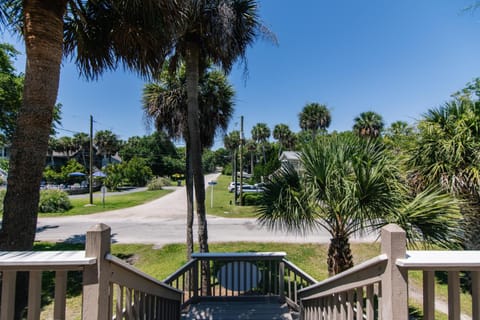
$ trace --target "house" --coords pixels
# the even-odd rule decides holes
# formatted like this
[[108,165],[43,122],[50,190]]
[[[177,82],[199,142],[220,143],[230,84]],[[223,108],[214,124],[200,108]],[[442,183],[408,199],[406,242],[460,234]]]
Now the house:
[[279,159],[282,164],[282,165],[287,163],[293,166],[298,173],[301,169],[300,154],[301,156],[300,152],[294,151],[283,151],[280,155]]

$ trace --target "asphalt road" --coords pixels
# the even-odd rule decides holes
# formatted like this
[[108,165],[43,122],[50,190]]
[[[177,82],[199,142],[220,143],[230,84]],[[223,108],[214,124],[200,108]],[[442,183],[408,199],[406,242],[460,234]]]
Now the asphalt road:
[[[186,238],[186,196],[184,187],[177,187],[175,191],[163,197],[148,203],[134,207],[95,214],[79,216],[61,217],[48,217],[38,219],[36,240],[43,241],[70,241],[75,242],[84,241],[86,232],[90,227],[99,223],[103,223],[110,226],[112,230],[112,240],[116,243],[145,243],[160,246],[171,243],[184,243]],[[225,218],[207,215],[209,242],[233,242],[237,241],[315,243],[329,243],[330,236],[323,230],[304,236],[271,231],[261,227],[257,224],[256,219],[246,218],[239,219],[235,218]],[[352,241],[374,241],[375,235],[361,238],[352,239]],[[216,175],[208,175],[204,178],[208,181],[215,179]]]

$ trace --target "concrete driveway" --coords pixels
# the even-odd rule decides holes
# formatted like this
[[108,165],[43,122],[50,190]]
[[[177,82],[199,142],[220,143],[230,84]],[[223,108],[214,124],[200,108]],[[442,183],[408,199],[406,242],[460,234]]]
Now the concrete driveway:
[[[170,243],[184,243],[186,239],[186,198],[185,187],[177,187],[175,191],[161,198],[139,206],[96,214],[65,217],[47,217],[38,219],[36,240],[43,241],[83,241],[85,233],[90,226],[100,223],[108,224],[112,229],[113,241],[117,243],[146,243],[160,246]],[[246,218],[239,219],[233,218],[223,218],[209,215],[207,219],[208,225],[209,242],[228,242],[241,241],[264,242],[296,242],[329,243],[330,236],[324,231],[320,231],[304,236],[299,236],[266,230],[257,224],[256,219]],[[374,241],[374,235],[365,238],[351,239],[355,241]],[[214,174],[205,176],[206,181],[214,180],[218,175]],[[207,193],[207,201],[211,194]]]

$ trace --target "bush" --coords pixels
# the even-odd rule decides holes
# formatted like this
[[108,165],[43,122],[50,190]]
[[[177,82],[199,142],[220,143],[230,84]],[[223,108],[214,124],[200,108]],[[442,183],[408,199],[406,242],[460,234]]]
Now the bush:
[[67,193],[59,190],[42,190],[40,193],[39,212],[43,213],[60,212],[64,212],[69,210],[72,206]]
[[225,175],[232,175],[233,169],[232,170],[232,166],[230,163],[228,164],[223,167],[222,174]]
[[123,177],[128,180],[131,185],[138,186],[146,186],[147,182],[152,176],[152,172],[145,159],[136,157],[133,157],[131,160],[123,164]]
[[243,204],[246,206],[253,206],[260,205],[263,195],[262,193],[246,193],[242,195],[243,197]]
[[168,186],[172,184],[172,182],[169,178],[163,177],[154,177],[148,184],[148,190],[152,191],[153,190],[161,190],[164,186]]

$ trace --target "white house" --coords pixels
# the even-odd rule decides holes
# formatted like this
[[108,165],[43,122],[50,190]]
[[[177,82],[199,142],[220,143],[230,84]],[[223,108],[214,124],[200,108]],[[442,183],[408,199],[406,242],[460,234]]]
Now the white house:
[[293,167],[298,173],[301,169],[300,157],[300,153],[295,151],[283,151],[280,156],[279,159],[282,164],[284,164],[288,163],[293,166]]

